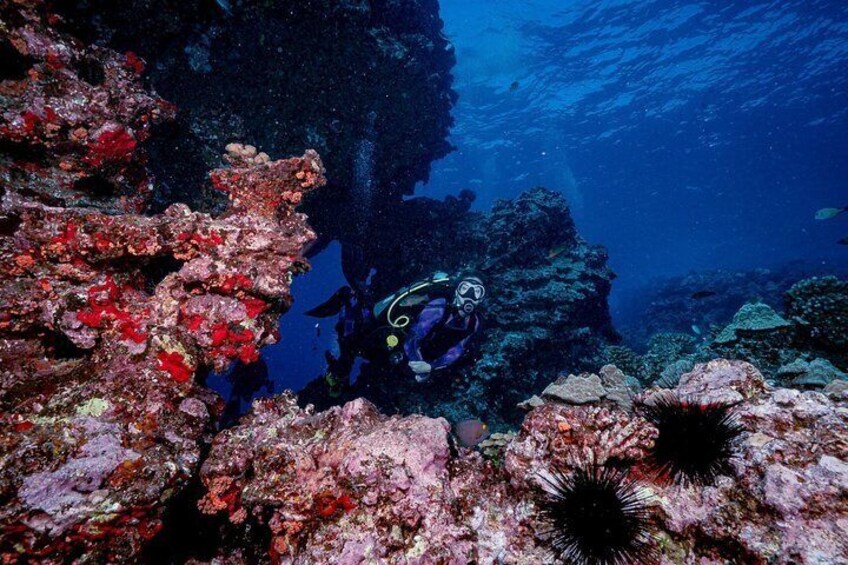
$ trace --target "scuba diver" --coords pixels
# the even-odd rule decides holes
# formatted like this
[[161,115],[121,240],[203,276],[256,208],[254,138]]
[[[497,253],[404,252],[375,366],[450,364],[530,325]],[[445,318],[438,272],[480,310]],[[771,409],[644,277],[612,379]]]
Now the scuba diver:
[[485,297],[485,287],[479,278],[471,276],[461,278],[455,290],[452,304],[444,298],[438,298],[427,303],[418,316],[416,323],[410,329],[404,347],[409,366],[418,382],[426,381],[433,371],[443,369],[451,365],[461,357],[470,338],[480,329],[480,319],[475,311]]
[[325,378],[331,389],[348,386],[350,373],[356,358],[361,357],[378,368],[396,372],[398,367],[405,364],[418,382],[427,381],[433,372],[450,367],[463,355],[471,338],[480,330],[481,322],[477,310],[487,293],[480,277],[468,275],[454,279],[443,273],[436,273],[432,277],[403,288],[373,305],[363,295],[346,286],[342,288],[323,304],[306,313],[314,317],[327,317],[338,314],[337,330],[339,349],[338,357],[327,352],[328,372]]

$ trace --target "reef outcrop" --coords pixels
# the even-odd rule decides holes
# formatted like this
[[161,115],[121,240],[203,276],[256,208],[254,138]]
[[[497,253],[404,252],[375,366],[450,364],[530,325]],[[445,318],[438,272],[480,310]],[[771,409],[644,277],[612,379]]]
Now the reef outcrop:
[[[370,378],[367,368],[346,399],[364,395],[386,412],[423,413],[442,416],[453,422],[479,417],[496,429],[519,421],[523,414],[515,405],[545,386],[551,374],[589,370],[600,365],[602,346],[618,339],[611,322],[607,301],[614,275],[607,265],[607,253],[602,247],[588,244],[578,234],[564,196],[553,191],[537,187],[512,200],[499,201],[488,214],[469,211],[473,195],[467,193],[441,201],[421,197],[395,205],[374,232],[393,236],[372,239],[365,251],[376,270],[370,289],[376,299],[439,271],[455,274],[467,271],[481,275],[487,288],[482,327],[469,354],[459,364],[433,376],[433,382],[421,385],[400,369],[391,377]],[[335,403],[319,380],[302,393],[302,401],[321,407]]]
[[200,474],[207,491],[199,506],[204,513],[224,513],[235,526],[257,521],[271,532],[269,547],[260,553],[269,555],[272,561],[283,562],[295,558],[297,562],[326,563],[359,563],[364,559],[395,562],[402,558],[422,562],[468,562],[476,552],[471,531],[462,513],[453,508],[459,501],[451,485],[449,427],[446,421],[418,416],[386,418],[369,402],[360,399],[318,414],[298,408],[294,398],[286,395],[272,399],[256,401],[252,413],[236,426],[218,435]]
[[90,41],[118,49],[135,51],[149,62],[148,80],[163,97],[179,106],[177,121],[151,142],[151,168],[164,187],[159,203],[184,202],[206,212],[221,204],[214,191],[199,190],[207,170],[216,166],[221,145],[232,140],[255,144],[274,155],[292,155],[306,147],[317,149],[330,172],[325,189],[308,197],[304,209],[323,242],[336,238],[353,245],[370,236],[369,223],[428,178],[431,163],[453,149],[447,140],[456,93],[452,90],[453,47],[443,35],[437,0],[310,1],[278,3],[255,0],[220,2],[201,0],[149,0],[131,3],[95,0],[59,3],[66,27]]
[[821,390],[833,381],[845,379],[848,365],[844,335],[848,334],[848,282],[834,276],[806,278],[790,286],[782,295],[783,306],[774,307],[758,299],[744,304],[734,314],[707,327],[693,325],[689,332],[660,332],[651,336],[646,345],[646,353],[640,354],[625,346],[609,346],[604,350],[605,362],[614,364],[646,385],[655,384],[666,388],[675,386],[682,374],[691,370],[695,363],[721,357],[745,360],[757,366],[771,384]]
[[[386,563],[492,562],[511,563],[547,562],[550,554],[548,527],[539,510],[546,476],[553,468],[567,474],[595,465],[627,470],[645,499],[657,563],[715,563],[741,559],[754,563],[834,563],[847,556],[845,498],[848,493],[848,413],[845,401],[834,401],[819,393],[770,388],[753,365],[717,359],[684,375],[673,394],[692,403],[729,403],[740,434],[731,441],[729,465],[709,483],[670,483],[651,471],[652,451],[664,432],[643,415],[640,408],[670,393],[654,389],[639,397],[632,411],[607,402],[568,405],[550,397],[528,414],[516,436],[500,436],[496,456],[486,461],[474,450],[452,447],[447,421],[419,416],[385,417],[363,399],[318,414],[297,407],[292,396],[256,401],[252,414],[216,439],[202,473],[206,493],[199,506],[205,512],[226,515],[242,543],[249,538],[252,558],[277,563],[326,562],[359,563],[363,556]],[[621,382],[612,367],[604,369],[604,382]],[[232,547],[221,550],[221,555],[233,555]]]
[[229,166],[210,172],[212,186],[229,197],[228,210],[214,218],[175,203],[160,214],[145,215],[151,194],[144,144],[154,123],[173,116],[173,108],[143,88],[140,78],[145,63],[132,53],[121,55],[105,48],[88,47],[52,29],[58,18],[43,3],[23,0],[2,5],[4,68],[0,89],[3,111],[0,120],[0,305],[0,452],[0,552],[4,561],[34,559],[49,563],[77,559],[110,562],[134,559],[160,528],[163,509],[197,471],[202,445],[210,440],[220,400],[195,382],[195,372],[210,367],[221,369],[235,359],[256,360],[258,347],[277,340],[277,317],[291,304],[290,277],[308,267],[301,250],[314,236],[303,215],[293,211],[307,192],[324,184],[323,165],[312,150],[300,158],[258,163],[230,153]]
[[778,311],[783,309],[787,292],[799,281],[817,276],[821,278],[825,275],[837,275],[843,278],[848,274],[848,270],[832,265],[825,267],[798,263],[790,263],[770,269],[758,269],[750,271],[712,270],[692,272],[685,275],[655,280],[647,285],[635,288],[623,289],[615,315],[617,327],[628,345],[639,347],[648,342],[652,336],[661,333],[694,333],[693,327],[706,334],[712,326],[724,327],[744,304],[754,301],[763,303]]

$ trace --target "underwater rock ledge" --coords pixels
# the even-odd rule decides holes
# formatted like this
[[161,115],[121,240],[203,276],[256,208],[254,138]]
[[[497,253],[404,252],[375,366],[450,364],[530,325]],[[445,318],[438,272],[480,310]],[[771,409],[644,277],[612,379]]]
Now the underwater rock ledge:
[[324,244],[335,238],[346,244],[372,236],[366,226],[414,190],[415,183],[428,180],[431,163],[453,150],[447,139],[457,95],[452,88],[455,50],[444,34],[438,0],[375,0],[365,1],[312,0],[295,2],[183,0],[148,0],[132,2],[89,0],[82,2],[57,2],[57,9],[67,20],[60,25],[99,45],[137,51],[150,65],[147,78],[160,94],[183,109],[174,125],[151,141],[152,170],[171,191],[164,200],[189,203],[194,208],[209,212],[220,200],[213,191],[199,191],[200,180],[217,161],[222,138],[256,144],[272,154],[289,155],[308,147],[318,150],[330,174],[326,188],[309,196],[304,209]]
[[[568,473],[594,465],[625,466],[648,502],[651,542],[659,564],[729,562],[822,564],[839,562],[848,556],[848,512],[844,503],[848,492],[848,404],[815,392],[770,388],[752,364],[718,359],[702,365],[684,376],[673,394],[694,403],[732,403],[731,415],[741,430],[730,446],[730,459],[710,482],[670,483],[651,473],[650,454],[664,432],[639,414],[602,402],[577,406],[549,400],[529,413],[516,437],[507,441],[495,458],[485,460],[478,451],[453,447],[447,422],[441,418],[384,416],[362,399],[315,414],[311,408],[299,409],[291,395],[256,401],[252,412],[233,428],[218,435],[201,474],[207,492],[199,505],[205,513],[226,515],[240,545],[220,547],[221,563],[418,563],[551,563],[548,527],[540,515],[542,477],[553,468]],[[637,401],[648,403],[669,393],[654,389]]]

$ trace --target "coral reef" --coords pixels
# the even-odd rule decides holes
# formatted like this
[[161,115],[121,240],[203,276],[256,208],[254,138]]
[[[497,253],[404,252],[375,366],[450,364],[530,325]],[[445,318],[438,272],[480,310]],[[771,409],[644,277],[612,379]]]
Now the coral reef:
[[[496,430],[519,421],[522,415],[515,405],[543,387],[551,374],[597,368],[602,344],[616,339],[606,302],[614,275],[607,266],[607,254],[601,247],[589,245],[578,235],[565,198],[558,193],[537,187],[512,200],[498,202],[488,214],[467,211],[472,198],[467,194],[441,202],[420,197],[397,205],[376,229],[376,233],[392,233],[390,238],[374,238],[366,251],[377,269],[370,292],[378,298],[441,270],[452,273],[468,270],[481,274],[488,291],[483,307],[482,331],[475,337],[476,349],[459,364],[435,376],[435,383],[422,386],[403,373],[402,367],[391,376],[363,374],[345,400],[363,395],[388,412],[424,412],[456,422],[479,417]],[[302,395],[302,401],[322,407],[341,401],[328,396],[322,381],[316,381]]]
[[803,280],[794,285],[785,295],[785,314],[799,326],[800,340],[809,345],[809,349],[837,353],[840,364],[844,367],[848,367],[848,281],[832,276]]
[[[145,167],[146,154],[140,146],[150,137],[151,129],[156,123],[173,117],[173,107],[144,90],[135,67],[130,64],[132,53],[122,54],[93,46],[87,47],[57,32],[42,19],[51,17],[40,2],[10,2],[3,5],[4,74],[0,79],[0,138],[2,145],[0,168],[4,186],[14,187],[32,200],[48,206],[84,206],[110,213],[142,211],[148,203],[153,188]],[[5,212],[3,235],[11,236],[19,219]],[[73,239],[74,226],[57,238],[56,245]],[[9,70],[12,66],[19,67],[14,74]]]
[[734,343],[746,339],[758,340],[762,339],[775,340],[782,334],[786,334],[790,324],[767,305],[762,303],[750,303],[743,306],[734,316],[730,324],[725,327],[713,340],[715,344],[722,345]]
[[637,380],[626,375],[614,365],[607,365],[602,367],[598,374],[585,373],[578,375],[561,375],[544,389],[540,397],[535,395],[519,404],[520,409],[530,410],[544,404],[547,400],[567,404],[578,405],[592,403],[610,403],[625,410],[631,410],[633,397],[641,390],[641,385]]
[[383,214],[429,175],[430,163],[453,149],[446,139],[452,119],[449,113],[457,95],[451,90],[454,49],[443,35],[437,0],[314,1],[280,3],[257,0],[218,3],[204,0],[144,0],[133,3],[94,0],[58,3],[71,29],[86,38],[122,50],[132,49],[149,62],[147,75],[154,88],[181,109],[177,123],[151,142],[152,170],[170,192],[162,195],[163,205],[180,200],[206,212],[215,207],[215,193],[198,190],[207,170],[216,165],[220,148],[231,139],[252,143],[272,154],[294,154],[309,146],[318,150],[331,174],[325,189],[309,197],[304,209],[323,242],[336,238],[352,244],[368,236],[364,233],[371,219]]
[[618,328],[629,345],[638,346],[647,343],[651,336],[660,333],[709,333],[711,326],[724,327],[737,311],[748,302],[761,302],[778,310],[784,307],[784,294],[798,281],[819,274],[836,274],[843,277],[848,275],[848,270],[832,265],[828,266],[826,272],[822,266],[791,263],[772,268],[746,271],[708,270],[654,281],[637,288],[623,289],[619,307],[615,313]]
[[293,397],[285,396],[255,402],[253,412],[234,428],[217,436],[201,474],[207,492],[199,505],[203,512],[228,515],[231,527],[255,532],[255,523],[262,533],[253,535],[253,556],[279,563],[361,563],[363,559],[387,563],[448,563],[493,562],[511,552],[540,563],[545,551],[521,533],[529,524],[531,502],[512,497],[510,485],[496,480],[500,473],[476,454],[464,450],[462,457],[453,456],[447,421],[420,416],[386,417],[368,402],[360,399],[318,414],[298,408]]
[[800,358],[777,369],[777,379],[797,388],[821,388],[825,387],[835,380],[841,380],[848,381],[848,375],[834,367],[827,359],[816,358],[809,362]]
[[[740,558],[748,562],[807,563],[835,563],[848,555],[844,526],[847,515],[842,502],[848,491],[848,445],[845,441],[848,415],[844,401],[838,404],[819,393],[769,388],[755,367],[743,362],[718,360],[697,366],[693,372],[684,375],[674,394],[701,402],[733,403],[732,415],[743,430],[742,437],[735,442],[728,473],[718,476],[713,486],[673,485],[653,482],[649,461],[657,430],[639,417],[601,407],[572,406],[547,403],[529,414],[516,440],[507,447],[505,467],[513,483],[521,484],[521,478],[531,478],[553,465],[577,470],[589,463],[627,462],[651,492],[658,506],[654,516],[662,563],[720,562]],[[651,401],[651,395],[669,393],[652,391],[644,401]]]
[[[275,10],[272,2],[218,3],[200,33],[185,27],[206,7],[163,0],[140,2],[142,11],[176,5],[174,22],[159,14],[136,31],[122,23],[127,4],[98,2],[69,7],[70,23],[39,0],[15,0],[0,5],[0,558],[3,562],[138,562],[156,544],[180,534],[174,519],[165,519],[181,503],[197,509],[217,535],[204,538],[203,556],[219,554],[218,562],[360,564],[363,560],[403,564],[549,562],[552,553],[579,558],[604,554],[608,546],[578,529],[583,522],[551,505],[550,491],[584,502],[585,525],[603,523],[594,510],[598,490],[614,497],[613,510],[632,534],[618,546],[660,563],[721,562],[824,564],[844,561],[848,555],[848,381],[845,381],[846,291],[844,280],[823,277],[794,285],[787,294],[783,316],[771,306],[752,302],[701,341],[669,329],[651,340],[644,356],[622,348],[606,347],[609,356],[622,360],[595,373],[605,347],[616,341],[606,303],[612,278],[603,249],[585,244],[561,195],[540,188],[499,204],[488,214],[469,212],[470,194],[439,202],[399,197],[425,176],[430,160],[446,150],[451,56],[432,1],[316,2]],[[464,448],[451,434],[451,423],[419,415],[384,416],[374,404],[361,398],[319,413],[288,394],[258,401],[234,427],[215,434],[224,406],[202,385],[202,373],[257,360],[258,348],[278,340],[277,319],[291,305],[291,277],[308,268],[303,249],[316,239],[297,206],[325,182],[323,164],[314,151],[279,161],[243,142],[226,145],[225,165],[208,173],[208,190],[221,194],[220,215],[194,212],[187,205],[168,202],[175,195],[200,195],[208,165],[221,159],[220,149],[233,136],[244,141],[273,119],[292,122],[291,129],[254,138],[275,155],[308,139],[329,152],[337,175],[321,220],[325,235],[349,237],[365,226],[398,236],[358,242],[376,270],[372,291],[384,294],[437,270],[476,270],[489,287],[488,320],[473,355],[426,387],[403,375],[382,379],[365,371],[350,394],[365,394],[385,410],[412,413],[426,408],[453,421],[487,418],[497,430],[521,419],[520,399],[527,413],[517,433],[495,433],[474,448]],[[136,53],[86,46],[55,29],[83,29],[87,9],[104,9],[96,31],[113,44],[135,42],[155,56],[154,83],[184,102],[202,86],[206,93],[160,146],[153,131],[175,116],[175,108],[143,87],[148,63]],[[667,481],[662,466],[681,464],[682,455],[717,453],[688,476],[691,480]],[[328,59],[328,33],[363,39],[342,60]],[[261,96],[276,92],[265,106],[257,91],[228,108],[242,77],[264,82]],[[156,202],[151,167],[178,189]],[[719,353],[757,361],[768,380],[750,363],[722,360],[696,364]],[[288,98],[313,89],[319,99],[307,109]],[[344,92],[338,118],[327,120],[328,98]],[[292,33],[266,38],[259,30],[282,21]],[[249,55],[242,65],[228,65],[227,74],[211,77],[222,62]],[[357,89],[337,86],[361,74]],[[335,61],[325,73],[312,72],[322,61]],[[825,391],[773,388],[769,382]],[[674,388],[641,390],[640,381]],[[316,10],[328,28],[314,29]],[[391,101],[392,93],[407,92],[408,100]],[[326,402],[319,387],[307,395]]]
[[19,1],[2,5],[2,40],[21,71],[0,81],[3,112],[0,122],[0,216],[3,228],[0,238],[0,407],[0,500],[0,552],[5,562],[30,559],[53,563],[70,560],[111,562],[132,560],[159,531],[164,508],[197,472],[202,446],[210,440],[220,400],[193,381],[199,369],[255,360],[260,346],[277,340],[277,317],[291,304],[290,277],[307,268],[301,249],[315,237],[302,215],[293,211],[305,193],[324,184],[322,161],[312,151],[297,159],[252,163],[232,155],[228,167],[211,172],[212,185],[231,200],[228,209],[216,219],[176,203],[160,214],[144,216],[151,192],[143,145],[153,124],[174,114],[171,107],[143,89],[139,76],[145,64],[136,56],[83,45],[50,27],[59,19],[40,1]]
[[732,413],[745,431],[732,459],[733,475],[718,477],[713,488],[671,487],[655,491],[663,511],[664,542],[666,562],[693,562],[699,559],[718,561],[730,554],[750,562],[803,563],[830,563],[845,559],[848,552],[844,528],[846,514],[842,501],[848,491],[848,445],[845,441],[846,413],[844,404],[836,404],[819,393],[780,389],[769,389],[756,369],[746,363],[718,360],[697,367],[682,378],[676,392],[678,396],[710,401],[738,403]]
[[[845,497],[848,493],[848,412],[844,401],[834,401],[819,393],[770,388],[754,366],[739,361],[714,360],[683,376],[673,394],[706,405],[733,405],[726,413],[738,429],[726,445],[728,454],[709,483],[670,484],[654,473],[654,448],[664,432],[639,414],[608,404],[571,405],[549,399],[529,412],[517,436],[498,436],[494,452],[498,466],[484,460],[475,450],[452,448],[447,421],[419,416],[384,416],[363,399],[319,413],[297,407],[291,395],[255,402],[253,411],[238,426],[218,436],[202,472],[205,494],[199,505],[204,512],[224,515],[254,560],[281,563],[359,563],[363,557],[387,563],[494,562],[510,564],[548,561],[557,544],[545,497],[553,470],[567,481],[598,466],[627,477],[644,505],[648,544],[640,547],[649,563],[716,563],[742,559],[754,563],[834,563],[847,556]],[[650,404],[667,397],[668,392],[653,390],[639,401]],[[220,555],[232,555],[236,547],[219,547]]]
[[762,302],[745,303],[724,326],[714,326],[708,334],[694,336],[690,334],[661,332],[650,337],[645,354],[639,355],[628,347],[608,345],[603,352],[606,362],[614,364],[647,385],[652,384],[667,388],[674,387],[682,374],[692,369],[695,363],[718,357],[746,360],[758,367],[771,383],[807,389],[821,389],[834,380],[845,379],[848,366],[844,337],[848,332],[848,283],[832,276],[802,280],[791,287],[784,295],[785,311],[782,315],[772,307]]

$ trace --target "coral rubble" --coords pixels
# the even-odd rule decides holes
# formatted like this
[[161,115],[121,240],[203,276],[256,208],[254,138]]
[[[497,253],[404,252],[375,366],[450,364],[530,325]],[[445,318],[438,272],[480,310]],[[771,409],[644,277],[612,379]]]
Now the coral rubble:
[[134,559],[160,528],[163,509],[197,471],[202,445],[211,439],[218,398],[193,382],[196,370],[208,367],[223,368],[233,360],[255,361],[258,347],[277,340],[277,316],[291,304],[290,276],[307,268],[301,249],[315,237],[302,215],[293,211],[305,193],[324,184],[322,161],[311,151],[297,159],[252,163],[232,155],[229,167],[211,171],[212,186],[229,196],[230,207],[216,219],[176,203],[160,214],[145,216],[151,190],[143,145],[154,122],[173,116],[172,107],[143,89],[139,76],[145,65],[137,56],[83,45],[50,27],[59,19],[41,2],[23,0],[2,5],[2,40],[21,72],[4,75],[0,84],[3,112],[0,121],[0,217],[3,229],[0,235],[0,406],[0,500],[0,552],[5,562],[29,558],[51,563],[72,559],[112,562]]

